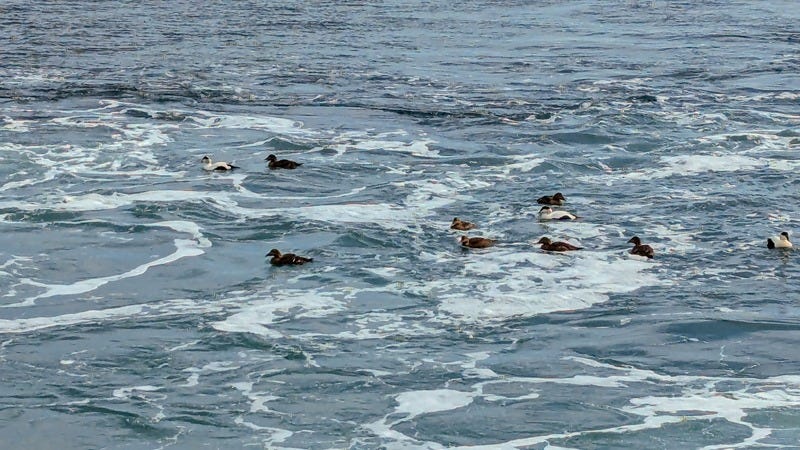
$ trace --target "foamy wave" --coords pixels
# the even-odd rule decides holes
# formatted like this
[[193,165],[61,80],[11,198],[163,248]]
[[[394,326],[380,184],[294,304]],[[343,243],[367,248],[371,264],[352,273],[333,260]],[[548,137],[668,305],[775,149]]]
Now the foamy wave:
[[0,119],[0,129],[7,131],[23,133],[31,131],[30,130],[29,126],[35,122],[28,120],[23,120],[13,119],[8,116],[2,116]]
[[378,151],[378,150],[402,153],[406,153],[414,156],[431,158],[435,158],[439,157],[439,152],[435,150],[430,150],[430,145],[436,142],[428,139],[413,140],[409,142],[404,141],[392,140],[391,138],[397,136],[404,136],[408,134],[404,131],[394,132],[382,133],[373,136],[367,133],[357,132],[347,133],[334,138],[335,144],[328,146],[340,155],[353,151]]
[[345,310],[345,302],[333,293],[322,289],[308,290],[286,289],[278,289],[268,294],[261,294],[239,299],[240,309],[225,319],[211,324],[214,328],[220,331],[249,333],[272,338],[280,338],[284,335],[271,327],[275,322],[288,315],[295,317],[320,317],[340,312]]
[[666,178],[676,176],[692,176],[707,173],[722,173],[761,170],[773,170],[785,172],[793,172],[800,169],[800,160],[796,161],[727,154],[712,154],[682,155],[662,157],[659,161],[661,167],[653,168],[648,168],[622,174],[616,173],[612,175],[608,174],[598,177],[580,177],[581,181],[607,183],[614,180],[621,181],[632,180],[636,181]]
[[[365,424],[361,427],[380,438],[382,447],[396,449],[436,449],[451,448],[477,450],[504,450],[537,446],[555,441],[613,433],[620,435],[642,432],[652,432],[670,424],[694,421],[706,424],[714,420],[721,420],[750,429],[750,434],[735,442],[701,447],[705,449],[744,448],[770,444],[762,440],[770,436],[772,430],[749,420],[755,411],[770,411],[783,408],[794,408],[800,399],[800,376],[787,375],[764,378],[714,377],[683,375],[672,376],[628,366],[616,366],[581,357],[565,357],[588,371],[598,370],[606,375],[577,375],[562,377],[530,377],[499,374],[489,369],[476,370],[476,361],[488,357],[484,354],[477,354],[462,363],[464,381],[477,378],[478,382],[467,386],[466,390],[440,389],[406,391],[395,395],[396,407],[381,420]],[[453,447],[430,441],[426,441],[418,435],[407,435],[397,430],[397,426],[413,420],[417,422],[424,421],[426,416],[448,411],[452,413],[467,407],[478,399],[488,402],[511,402],[528,401],[535,404],[545,394],[536,392],[552,385],[591,386],[595,389],[619,389],[634,385],[639,389],[678,390],[668,396],[650,395],[630,398],[620,412],[641,418],[638,422],[624,425],[537,435],[489,444]],[[485,394],[486,388],[492,386],[512,385],[530,393],[516,396]]]
[[[437,319],[446,322],[485,323],[489,321],[502,321],[517,317],[526,317],[558,311],[585,309],[594,304],[606,301],[610,294],[631,292],[642,287],[662,284],[658,277],[647,272],[654,265],[650,262],[595,252],[585,252],[581,256],[552,254],[530,251],[511,254],[500,252],[471,255],[461,274],[451,277],[445,282],[432,282],[420,289],[429,292],[447,292],[438,296],[440,314]],[[492,283],[475,283],[487,277],[491,277]]]
[[[326,334],[318,333],[305,333],[296,335],[297,338],[310,340],[318,338],[348,340],[371,340],[402,336],[410,338],[414,337],[439,335],[445,332],[434,323],[430,323],[426,320],[419,322],[412,322],[406,317],[392,313],[375,313],[361,314],[347,323],[348,330]],[[362,289],[344,296],[349,300],[356,295],[371,292],[386,293],[386,290],[374,289]]]
[[545,160],[544,158],[524,156],[515,156],[511,158],[519,162],[504,165],[502,168],[502,174],[508,175],[512,172],[528,172],[541,165]]

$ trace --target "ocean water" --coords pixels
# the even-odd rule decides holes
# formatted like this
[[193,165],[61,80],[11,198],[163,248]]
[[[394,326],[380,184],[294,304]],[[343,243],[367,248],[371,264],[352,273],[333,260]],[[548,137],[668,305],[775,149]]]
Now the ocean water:
[[[29,2],[0,2],[0,449],[437,449],[800,448],[800,253],[766,248],[766,237],[800,231],[800,9],[794,1],[591,1],[139,2],[121,1]],[[576,222],[538,222],[536,198],[559,191],[568,199],[563,208],[580,216]],[[479,224],[469,235],[498,239],[498,246],[480,250],[462,250],[448,224],[456,216]],[[303,267],[271,267],[265,254],[272,248],[315,258]],[[542,235],[584,246],[569,255],[544,253],[535,243]],[[270,153],[304,163],[297,171],[268,170],[264,158]],[[241,166],[231,173],[207,173],[199,162],[204,155]],[[635,234],[656,250],[653,261],[631,255],[627,240]]]

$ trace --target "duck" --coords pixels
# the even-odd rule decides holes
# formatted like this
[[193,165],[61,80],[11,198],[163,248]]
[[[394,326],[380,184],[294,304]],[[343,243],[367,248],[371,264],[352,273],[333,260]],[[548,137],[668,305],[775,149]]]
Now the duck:
[[784,231],[780,233],[780,234],[776,240],[773,240],[773,238],[767,238],[767,246],[769,249],[780,248],[792,248],[793,246],[789,239],[789,233]]
[[239,168],[239,167],[226,162],[212,162],[211,158],[206,155],[201,160],[203,165],[203,169],[207,171],[227,171]]
[[538,215],[539,219],[544,221],[549,220],[574,220],[578,217],[566,211],[554,211],[550,206],[545,206],[540,209]]
[[459,242],[463,247],[472,248],[485,248],[493,246],[497,242],[494,240],[482,237],[469,237],[465,235],[460,237]]
[[457,217],[455,217],[452,222],[450,228],[456,230],[464,231],[476,228],[476,226],[474,223],[463,221]]
[[654,258],[654,251],[652,247],[645,244],[641,244],[641,240],[638,236],[634,236],[626,243],[633,243],[634,247],[630,250],[630,254],[632,254],[649,258]]
[[558,192],[552,196],[544,196],[537,199],[537,203],[540,204],[551,205],[555,205],[559,206],[564,204],[565,200],[566,200],[563,194]]
[[583,248],[568,243],[559,241],[553,242],[547,237],[543,237],[536,243],[541,245],[541,249],[547,251],[552,251],[559,252],[579,250]]
[[309,258],[300,256],[290,253],[283,254],[277,249],[273,249],[264,256],[268,257],[272,256],[270,263],[277,266],[288,265],[301,265],[313,261],[313,258]]
[[269,161],[268,166],[271,169],[295,169],[303,164],[299,163],[289,160],[285,159],[278,160],[274,154],[269,154],[264,160]]

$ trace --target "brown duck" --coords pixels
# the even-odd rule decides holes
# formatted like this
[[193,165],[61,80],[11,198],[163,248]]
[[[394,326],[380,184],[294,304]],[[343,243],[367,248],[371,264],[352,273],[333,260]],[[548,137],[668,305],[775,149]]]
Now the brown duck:
[[566,200],[562,193],[558,192],[552,196],[544,196],[537,199],[537,203],[541,204],[550,205],[563,205]]
[[313,261],[313,258],[302,257],[291,253],[283,254],[277,249],[273,249],[268,253],[266,255],[267,257],[272,256],[270,263],[277,266],[286,265],[301,265]]
[[641,244],[641,239],[637,236],[633,236],[627,243],[633,243],[634,247],[630,251],[630,253],[636,255],[640,256],[644,256],[648,258],[654,258],[654,251],[652,247],[645,244]]
[[547,251],[552,251],[559,252],[579,250],[583,247],[578,247],[568,243],[560,241],[552,242],[548,237],[542,237],[536,244],[542,244],[540,249]]
[[475,228],[476,226],[475,224],[470,222],[464,221],[456,217],[453,220],[450,227],[452,229],[463,231],[469,230]]
[[269,161],[268,166],[271,169],[295,169],[303,164],[299,163],[289,160],[285,159],[278,160],[274,154],[269,154],[264,160]]
[[491,239],[480,237],[476,237],[460,236],[460,243],[463,247],[474,248],[486,248],[494,245],[496,241]]

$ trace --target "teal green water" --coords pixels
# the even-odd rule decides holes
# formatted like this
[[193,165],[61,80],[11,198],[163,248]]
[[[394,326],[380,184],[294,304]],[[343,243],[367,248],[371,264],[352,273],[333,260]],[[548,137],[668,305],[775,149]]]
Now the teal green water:
[[[797,446],[800,370],[796,359],[800,268],[796,250],[767,250],[766,238],[797,229],[800,72],[798,13],[792,2],[514,2],[220,3],[212,5],[110,2],[33,5],[16,1],[0,6],[0,349],[0,443],[2,448],[346,448],[355,449],[760,448]],[[560,191],[568,198],[563,208],[581,217],[575,222],[539,222],[536,198]],[[462,249],[449,225],[454,216],[477,223],[468,235],[497,239],[497,246],[480,250]],[[272,248],[314,258],[312,264],[273,268],[264,255]],[[534,243],[544,236],[580,245],[585,249],[565,255],[545,253]],[[204,155],[241,166],[233,173],[207,173],[199,162]],[[636,234],[656,250],[654,260],[630,256],[628,240]],[[269,170],[264,159],[270,153],[304,163],[298,170]]]

